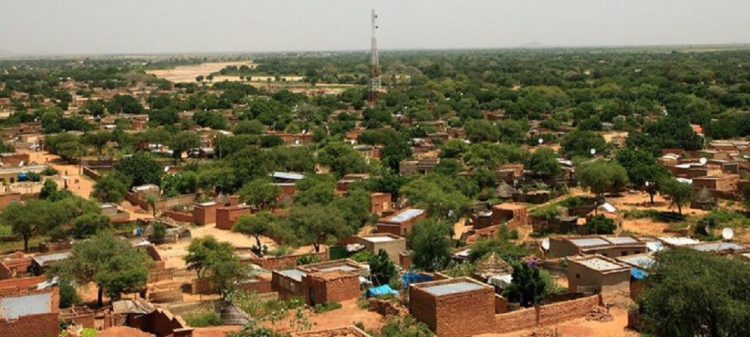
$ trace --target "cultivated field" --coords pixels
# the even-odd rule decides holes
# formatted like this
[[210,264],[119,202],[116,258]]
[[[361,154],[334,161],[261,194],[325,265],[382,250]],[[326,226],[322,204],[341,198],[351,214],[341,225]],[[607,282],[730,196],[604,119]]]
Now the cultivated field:
[[240,66],[245,65],[249,67],[255,67],[255,63],[248,61],[243,62],[221,62],[205,63],[193,65],[180,66],[170,69],[153,70],[146,72],[148,73],[175,83],[195,82],[196,77],[201,75],[205,76],[219,71],[228,66]]

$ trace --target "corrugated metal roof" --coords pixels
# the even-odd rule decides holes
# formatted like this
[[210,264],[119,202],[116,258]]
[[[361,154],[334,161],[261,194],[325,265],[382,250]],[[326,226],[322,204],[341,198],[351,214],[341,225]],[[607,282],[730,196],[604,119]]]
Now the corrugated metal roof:
[[50,263],[59,261],[67,259],[71,256],[71,252],[67,251],[66,252],[54,253],[55,254],[42,255],[33,257],[33,259],[37,264],[41,266],[45,266]]
[[575,261],[591,269],[599,271],[607,271],[625,268],[625,266],[618,264],[613,263],[603,259],[596,257],[592,257],[594,258],[589,258]]
[[468,282],[458,282],[456,283],[446,284],[423,288],[423,290],[435,296],[442,296],[461,293],[482,289],[482,286],[474,283]]
[[48,313],[51,312],[52,302],[52,293],[45,293],[40,294],[18,297],[0,298],[0,317],[10,320],[25,316]]
[[292,279],[298,282],[301,282],[303,277],[307,274],[297,269],[287,269],[289,270],[285,270],[279,271],[279,274]]
[[303,174],[292,172],[274,172],[270,175],[274,178],[290,180],[301,180],[305,178]]
[[419,216],[423,214],[425,211],[421,209],[409,209],[395,215],[388,220],[390,221],[399,223],[404,222]]
[[589,247],[593,246],[606,245],[610,243],[600,238],[581,238],[579,239],[571,239],[570,241],[575,245],[579,247]]
[[613,236],[611,237],[605,237],[606,240],[612,242],[610,243],[619,244],[627,244],[638,243],[638,241],[631,237],[627,236]]

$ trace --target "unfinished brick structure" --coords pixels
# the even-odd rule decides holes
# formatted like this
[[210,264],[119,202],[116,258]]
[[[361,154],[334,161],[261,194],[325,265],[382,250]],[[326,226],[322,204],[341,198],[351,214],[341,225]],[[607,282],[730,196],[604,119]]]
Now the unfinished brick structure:
[[30,275],[30,268],[32,264],[32,260],[31,257],[27,257],[21,252],[15,252],[0,261],[0,280],[19,277],[26,276]]
[[630,283],[630,267],[624,264],[609,258],[602,256],[583,256],[581,257],[575,257],[568,260],[568,268],[567,272],[568,286],[569,290],[575,292],[597,292],[608,293],[617,291],[628,292]]
[[371,193],[371,213],[381,216],[384,214],[389,213],[393,211],[393,207],[392,196],[390,193]]
[[334,271],[330,272],[318,272],[306,275],[302,280],[302,288],[308,305],[313,306],[318,304],[335,303],[359,297],[361,295],[359,277],[357,274],[349,272]]
[[192,216],[193,216],[193,223],[200,225],[206,225],[216,223],[216,210],[218,207],[218,203],[214,202],[206,202],[204,203],[198,203],[194,205]]
[[248,215],[252,214],[252,210],[250,206],[246,205],[234,205],[236,206],[220,207],[216,209],[216,228],[221,229],[227,230],[231,230],[238,218],[244,215]]
[[190,328],[186,322],[179,316],[175,316],[170,311],[158,308],[153,311],[144,315],[129,315],[127,319],[127,325],[149,333],[153,334],[157,337],[191,337],[193,333],[193,328]]
[[30,278],[26,279],[16,279],[3,281],[0,285],[0,336],[52,337],[57,337],[60,331],[59,288],[54,287],[37,290],[39,278]]
[[526,206],[520,204],[506,203],[505,203],[492,206],[492,225],[498,225],[507,222],[509,228],[517,228],[528,224],[528,215]]
[[588,236],[584,237],[556,237],[550,238],[550,246],[549,257],[553,258],[560,257],[565,257],[577,255],[588,255],[599,254],[608,257],[616,257],[637,254],[641,254],[647,252],[647,247],[646,242],[634,237],[626,236]]
[[319,272],[344,272],[356,274],[356,275],[365,277],[369,276],[370,272],[367,266],[350,259],[327,261],[311,264],[300,266],[297,269],[309,274]]
[[2,192],[4,193],[0,193],[0,210],[4,209],[13,203],[19,203],[22,201],[21,194],[20,192]]
[[390,216],[379,220],[377,224],[377,232],[382,233],[388,233],[399,236],[406,236],[412,233],[413,231],[414,224],[427,218],[427,213],[425,210],[412,208],[408,208],[400,211]]

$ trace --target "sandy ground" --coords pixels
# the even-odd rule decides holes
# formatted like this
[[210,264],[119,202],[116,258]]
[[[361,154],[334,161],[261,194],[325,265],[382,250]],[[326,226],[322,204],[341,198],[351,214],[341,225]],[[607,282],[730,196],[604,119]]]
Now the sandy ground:
[[[255,239],[252,237],[230,231],[218,229],[213,225],[205,225],[191,228],[192,239],[210,236],[214,236],[218,241],[229,242],[236,248],[249,248],[256,244]],[[166,267],[182,269],[187,268],[183,259],[187,254],[187,249],[191,241],[181,241],[181,242],[170,244],[162,244],[157,247],[162,257],[166,259]],[[276,247],[275,242],[267,238],[261,238],[261,243],[270,247]]]
[[[246,62],[223,62],[205,63],[194,65],[178,66],[172,69],[152,70],[146,73],[177,83],[181,82],[185,83],[190,82],[195,82],[196,77],[200,75],[206,76],[212,73],[217,72],[226,67],[232,65],[238,66],[245,65],[252,67],[255,67],[254,63],[248,61]],[[216,77],[213,81],[218,81]]]
[[[561,337],[637,337],[642,335],[626,329],[627,323],[627,310],[618,308],[612,308],[610,312],[613,316],[613,320],[609,322],[604,322],[588,321],[583,318],[562,323],[538,330],[550,329],[551,331],[557,330],[561,335]],[[529,329],[506,334],[484,334],[478,336],[485,337],[525,337],[537,329]]]
[[[340,302],[342,308],[319,314],[307,311],[309,321],[312,325],[310,331],[324,330],[354,325],[356,323],[362,323],[366,330],[379,330],[386,322],[385,318],[377,313],[359,308],[355,299]],[[293,311],[287,320],[283,320],[275,323],[265,323],[264,325],[277,331],[284,332],[288,332],[291,320],[294,314]]]
[[[67,177],[68,185],[68,189],[74,194],[83,198],[89,199],[94,187],[95,181],[84,175],[80,174],[80,167],[66,162],[56,155],[43,151],[38,152],[22,150],[18,152],[24,152],[29,154],[31,163],[43,164],[47,164],[56,169],[59,173],[59,178],[55,178],[58,183],[59,189],[64,187],[63,181]],[[120,206],[122,210],[128,212],[131,220],[140,219],[147,219],[152,218],[151,214],[137,207],[132,206],[129,202],[123,201]]]
[[232,332],[236,332],[241,330],[241,326],[221,326],[217,327],[195,328],[193,332],[193,337],[226,337],[228,333]]

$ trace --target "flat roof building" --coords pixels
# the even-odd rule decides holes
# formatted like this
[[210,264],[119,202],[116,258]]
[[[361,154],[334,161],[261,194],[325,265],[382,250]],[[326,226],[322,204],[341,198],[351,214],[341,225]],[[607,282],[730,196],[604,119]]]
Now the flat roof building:
[[567,274],[569,290],[575,292],[598,292],[629,291],[630,277],[631,273],[630,271],[631,267],[627,265],[606,257],[597,255],[575,257],[568,259],[568,269]]
[[600,254],[604,256],[615,257],[646,253],[648,250],[646,242],[634,237],[626,236],[585,236],[583,237],[556,237],[550,238],[550,257],[564,257],[578,255],[583,255]]
[[427,218],[427,213],[424,209],[408,208],[387,217],[380,219],[377,225],[377,232],[382,233],[390,233],[399,236],[406,236],[412,233],[414,224]]

